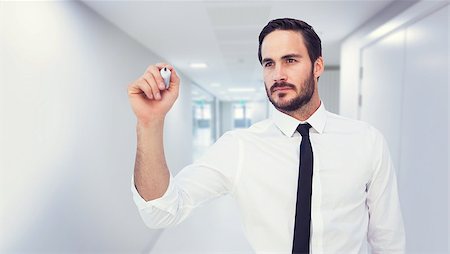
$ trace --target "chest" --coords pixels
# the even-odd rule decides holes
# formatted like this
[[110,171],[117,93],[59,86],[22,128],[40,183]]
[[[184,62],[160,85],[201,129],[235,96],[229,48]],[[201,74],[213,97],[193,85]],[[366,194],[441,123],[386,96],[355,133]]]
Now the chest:
[[[268,202],[282,209],[292,209],[295,205],[297,190],[297,185],[299,170],[300,136],[290,138],[264,139],[244,143],[242,161],[241,175],[237,186],[240,196],[255,206],[266,206]],[[311,142],[313,150],[313,200],[321,199],[321,205],[331,208],[353,203],[364,198],[366,185],[371,178],[373,170],[369,152],[370,148],[357,140],[349,140],[331,136],[326,137],[317,135],[311,135]]]

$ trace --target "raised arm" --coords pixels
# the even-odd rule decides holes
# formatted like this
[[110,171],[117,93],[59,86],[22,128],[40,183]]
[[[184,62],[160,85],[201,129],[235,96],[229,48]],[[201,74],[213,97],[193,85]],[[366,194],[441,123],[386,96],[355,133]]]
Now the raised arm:
[[[150,65],[142,76],[128,86],[128,95],[131,106],[137,118],[137,148],[134,172],[134,179],[136,188],[143,199],[147,201],[159,198],[165,193],[169,184],[169,172],[164,154],[163,139],[163,134],[164,120],[167,113],[171,108],[178,97],[180,80],[173,67],[167,64],[161,63],[160,64]],[[165,67],[171,70],[170,85],[166,91],[164,81],[160,74],[160,70]]]

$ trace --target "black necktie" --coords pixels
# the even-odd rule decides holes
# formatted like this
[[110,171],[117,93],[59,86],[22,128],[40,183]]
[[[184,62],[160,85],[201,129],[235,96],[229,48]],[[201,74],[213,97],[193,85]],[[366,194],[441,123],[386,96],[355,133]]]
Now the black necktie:
[[307,123],[305,124],[300,124],[297,128],[298,132],[301,134],[302,138],[300,145],[300,156],[299,171],[297,195],[296,211],[295,220],[294,233],[293,248],[292,253],[297,254],[309,254],[310,233],[311,211],[311,198],[312,188],[313,166],[313,155],[312,148],[309,136],[309,130],[312,126]]

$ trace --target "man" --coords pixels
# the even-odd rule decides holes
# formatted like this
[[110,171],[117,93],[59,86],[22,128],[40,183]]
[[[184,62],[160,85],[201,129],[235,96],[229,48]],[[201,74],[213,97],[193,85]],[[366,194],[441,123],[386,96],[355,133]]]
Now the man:
[[[226,194],[231,194],[237,202],[242,216],[246,235],[256,253],[368,253],[367,241],[373,253],[404,253],[404,231],[398,198],[395,173],[385,141],[379,132],[365,123],[341,117],[326,111],[318,93],[318,80],[324,69],[324,64],[321,54],[321,41],[310,25],[302,21],[288,18],[269,21],[260,34],[258,56],[263,68],[265,88],[269,99],[276,109],[272,118],[255,124],[248,129],[227,132],[211,147],[201,159],[183,169],[176,177],[172,177],[165,163],[162,137],[164,117],[177,98],[180,80],[172,66],[164,64],[151,65],[144,75],[129,86],[129,99],[138,120],[137,129],[138,143],[133,187],[134,199],[145,222],[149,227],[158,228],[177,224],[187,217],[193,209],[208,200]],[[165,66],[172,70],[170,90],[159,92],[165,87],[158,71]]]

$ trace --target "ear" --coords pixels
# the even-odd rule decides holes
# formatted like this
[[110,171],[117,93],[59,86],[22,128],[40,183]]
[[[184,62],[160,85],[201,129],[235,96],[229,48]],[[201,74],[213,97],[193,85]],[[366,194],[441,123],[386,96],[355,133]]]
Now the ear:
[[318,77],[320,77],[324,70],[324,62],[322,57],[320,56],[314,63],[314,76],[317,80]]

